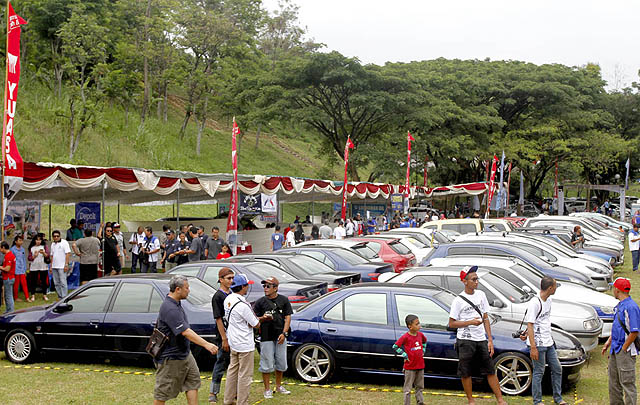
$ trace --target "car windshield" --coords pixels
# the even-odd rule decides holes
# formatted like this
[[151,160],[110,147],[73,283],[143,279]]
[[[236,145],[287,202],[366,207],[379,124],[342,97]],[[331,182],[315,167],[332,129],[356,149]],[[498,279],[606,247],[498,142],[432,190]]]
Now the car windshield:
[[189,278],[189,289],[190,291],[186,301],[195,306],[207,305],[211,305],[211,300],[216,291],[212,287],[200,280],[195,278]]
[[368,260],[361,256],[349,250],[345,249],[335,249],[331,251],[334,252],[333,253],[349,263],[349,264],[354,265],[368,263]]
[[330,267],[319,261],[309,256],[303,255],[296,255],[289,257],[289,260],[303,271],[308,274],[312,275],[332,272],[333,271]]
[[375,250],[371,249],[366,243],[361,243],[354,245],[350,248],[353,250],[357,253],[361,255],[363,257],[370,260],[376,259],[379,257],[378,256]]
[[406,254],[410,254],[411,252],[408,247],[407,247],[398,241],[393,241],[388,243],[389,247],[394,251],[399,254],[406,255]]
[[426,245],[417,239],[412,236],[407,236],[402,240],[406,241],[411,244],[418,248],[425,248],[430,246]]
[[506,280],[491,273],[485,273],[479,277],[482,284],[488,285],[494,288],[502,294],[506,298],[513,303],[520,303],[527,302],[531,297],[530,295]]
[[433,295],[433,297],[443,303],[450,309],[454,299],[455,299],[456,295],[444,290],[441,290]]
[[541,280],[544,275],[536,269],[531,267],[526,267],[520,263],[510,266],[513,270],[524,278],[531,283],[536,286],[540,285]]
[[254,273],[261,281],[269,277],[273,276],[277,278],[280,282],[293,282],[297,280],[296,277],[275,266],[265,263],[255,263],[247,266],[247,269]]

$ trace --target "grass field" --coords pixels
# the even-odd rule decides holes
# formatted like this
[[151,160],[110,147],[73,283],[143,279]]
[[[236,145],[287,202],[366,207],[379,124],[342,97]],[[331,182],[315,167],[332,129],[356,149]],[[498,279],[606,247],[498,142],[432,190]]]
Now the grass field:
[[[51,362],[32,364],[28,366],[16,366],[6,360],[3,352],[0,356],[0,396],[2,404],[44,403],[51,404],[147,404],[153,402],[154,369],[137,367],[133,364],[93,363],[88,358],[85,362],[76,359],[72,362]],[[277,395],[271,400],[263,400],[261,378],[257,370],[257,355],[254,373],[254,383],[251,390],[250,403],[275,404],[396,404],[402,402],[402,394],[394,391],[401,388],[402,379],[398,377],[354,375],[339,375],[326,387],[308,386],[290,376],[285,378],[292,395],[288,396]],[[565,400],[570,403],[595,404],[608,404],[607,359],[600,354],[601,346],[591,353],[591,358],[582,370],[582,377],[575,388],[564,393]],[[425,403],[446,404],[467,403],[461,396],[461,387],[457,381],[447,382],[428,380],[425,389]],[[616,270],[616,275],[630,278],[632,282],[632,293],[640,287],[640,275],[631,272],[631,258],[627,249],[625,265]],[[203,382],[199,392],[200,403],[206,403],[210,373],[202,372]],[[479,404],[495,403],[486,387],[478,386],[477,391]],[[507,397],[509,404],[531,404],[531,396]],[[186,403],[182,396],[168,403]],[[545,403],[553,403],[551,396],[545,396]],[[19,301],[16,306],[20,308],[29,305]],[[40,297],[36,304],[44,303]]]

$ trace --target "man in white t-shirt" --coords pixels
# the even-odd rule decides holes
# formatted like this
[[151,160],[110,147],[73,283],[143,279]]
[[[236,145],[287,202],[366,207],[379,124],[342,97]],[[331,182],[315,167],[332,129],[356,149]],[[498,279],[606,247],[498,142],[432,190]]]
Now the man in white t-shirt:
[[458,374],[461,378],[463,387],[469,404],[475,404],[472,391],[472,374],[478,369],[481,375],[485,375],[499,405],[506,404],[503,399],[492,358],[494,351],[490,323],[488,316],[489,304],[483,291],[477,291],[479,281],[477,273],[478,266],[467,266],[460,273],[460,278],[465,287],[463,291],[453,300],[450,311],[449,328],[457,328],[457,337],[456,342],[459,359],[458,366]]
[[273,318],[269,313],[259,318],[254,314],[253,310],[245,297],[248,292],[249,280],[244,274],[236,274],[230,287],[232,292],[223,301],[224,317],[227,321],[226,333],[230,350],[230,361],[227,371],[226,383],[224,395],[224,405],[232,405],[236,399],[238,405],[248,405],[248,401],[253,374],[255,343],[253,329],[258,327],[260,322]]
[[286,233],[285,237],[286,245],[287,247],[291,247],[295,246],[296,242],[295,241],[295,233],[296,225],[291,223],[289,231]]
[[136,269],[138,264],[140,247],[144,242],[145,235],[143,231],[143,227],[139,226],[137,232],[132,234],[129,242],[131,246],[132,260],[131,269],[131,273],[136,273]]
[[352,237],[354,236],[355,226],[354,222],[351,219],[347,218],[345,227],[346,237]]
[[544,276],[541,281],[539,296],[532,298],[529,303],[525,319],[527,325],[526,342],[530,349],[530,354],[533,364],[532,396],[534,404],[542,404],[542,380],[545,370],[545,364],[548,363],[551,371],[551,380],[554,402],[558,404],[567,404],[562,398],[561,392],[562,376],[562,368],[555,349],[551,331],[551,322],[550,318],[552,302],[551,296],[555,293],[557,286],[556,280],[548,276]]
[[71,249],[67,241],[61,238],[61,233],[57,230],[52,232],[53,243],[51,245],[51,268],[55,289],[60,299],[65,298],[68,292],[67,277],[72,270],[71,266],[69,266],[71,255]]
[[338,226],[334,229],[333,234],[333,238],[339,240],[344,239],[346,236],[346,231],[343,225],[343,220],[339,221]]
[[[159,259],[160,246],[160,242],[158,238],[152,234],[152,227],[148,226],[145,229],[145,238],[139,254],[141,261],[140,265],[142,273],[157,273],[157,263]],[[141,259],[145,257],[145,261]]]

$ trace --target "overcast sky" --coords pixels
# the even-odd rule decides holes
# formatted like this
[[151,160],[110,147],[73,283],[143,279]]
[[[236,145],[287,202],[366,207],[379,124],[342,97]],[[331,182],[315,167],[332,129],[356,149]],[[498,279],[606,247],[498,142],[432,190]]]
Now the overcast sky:
[[[521,60],[538,64],[559,63],[571,66],[581,66],[591,62],[599,64],[610,88],[615,88],[620,81],[625,85],[638,80],[637,72],[640,67],[640,2],[633,0],[554,0],[523,1],[487,0],[483,1],[457,0],[436,1],[432,0],[292,0],[300,6],[300,23],[308,28],[308,36],[347,56],[357,57],[364,63],[382,64],[386,62],[426,60],[440,57],[466,59]],[[263,0],[268,9],[277,8],[277,0]]]

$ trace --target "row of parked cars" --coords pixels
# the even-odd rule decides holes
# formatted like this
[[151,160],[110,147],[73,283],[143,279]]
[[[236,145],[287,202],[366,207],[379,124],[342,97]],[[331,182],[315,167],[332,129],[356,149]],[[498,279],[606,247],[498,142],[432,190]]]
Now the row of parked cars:
[[[559,281],[552,314],[553,332],[566,384],[577,381],[589,351],[611,332],[615,299],[605,293],[613,276],[613,267],[622,263],[626,227],[607,218],[574,215],[565,217],[508,218],[495,220],[467,219],[426,222],[422,228],[402,228],[379,234],[341,240],[313,240],[274,253],[242,255],[222,261],[203,261],[184,264],[171,270],[169,274],[124,275],[100,278],[85,285],[57,303],[15,311],[0,317],[0,337],[8,359],[17,363],[33,361],[39,355],[63,351],[87,354],[92,356],[150,360],[144,350],[172,273],[191,276],[191,293],[183,306],[195,331],[210,341],[216,338],[210,300],[218,286],[218,272],[222,266],[246,275],[250,281],[248,300],[252,303],[264,294],[259,282],[272,275],[280,279],[279,293],[288,297],[295,310],[287,343],[290,369],[297,377],[312,383],[324,383],[337,372],[402,375],[403,360],[392,349],[392,345],[406,330],[403,320],[408,313],[418,315],[429,342],[425,356],[425,378],[456,379],[457,355],[454,349],[455,331],[448,328],[449,310],[453,299],[463,288],[458,275],[463,266],[479,265],[480,288],[486,294],[491,307],[491,319],[498,379],[504,393],[517,395],[529,389],[532,378],[532,368],[526,345],[511,335],[518,329],[529,301],[539,290],[541,277],[548,274]],[[577,224],[583,228],[587,243],[577,251],[570,247],[567,231]],[[203,368],[211,367],[214,360],[194,345],[194,355]]]

